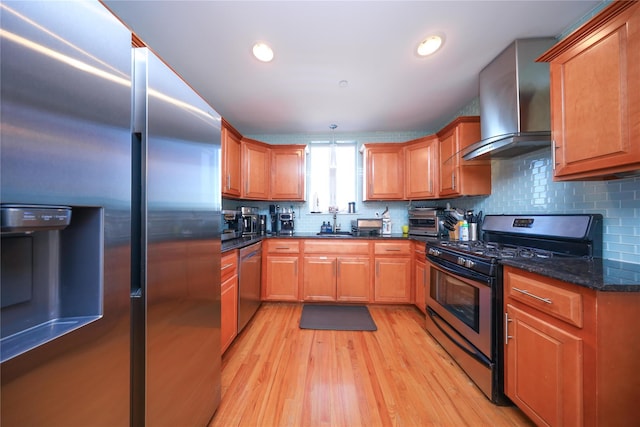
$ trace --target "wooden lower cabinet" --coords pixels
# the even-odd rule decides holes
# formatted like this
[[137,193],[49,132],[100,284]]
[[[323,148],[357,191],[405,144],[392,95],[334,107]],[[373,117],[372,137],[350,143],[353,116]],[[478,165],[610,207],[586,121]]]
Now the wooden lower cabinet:
[[426,315],[426,295],[429,289],[430,283],[430,269],[426,263],[425,246],[425,242],[413,242],[414,254],[414,274],[413,281],[415,289],[414,294],[414,303],[418,309]]
[[567,331],[513,306],[507,303],[506,310],[510,324],[509,331],[511,337],[505,347],[507,364],[506,393],[537,425],[566,426],[583,426],[583,402],[582,389],[583,367],[583,340]]
[[300,246],[300,241],[296,239],[267,239],[263,245],[263,275],[262,300],[281,301],[300,301],[299,292],[300,288],[299,284]]
[[381,257],[375,257],[375,302],[398,303],[411,303],[411,257],[405,257],[389,258]]
[[370,266],[370,243],[365,241],[356,242],[352,240],[317,240],[309,239],[304,242],[303,275],[303,300],[312,301],[369,302],[371,293]]
[[505,391],[508,397],[538,425],[561,426],[635,426],[640,418],[640,325],[637,320],[640,292],[597,291],[511,267],[504,266],[505,336]]
[[370,302],[370,259],[365,257],[304,256],[303,300],[311,301]]
[[238,287],[238,250],[232,250],[222,255],[221,262],[221,350],[223,354],[236,337],[237,333]]
[[337,259],[337,271],[336,296],[337,301],[350,302],[370,302],[370,289],[371,285],[370,274],[370,257],[341,257]]
[[374,242],[374,249],[375,256],[374,287],[375,291],[374,300],[375,302],[412,304],[411,282],[412,276],[412,245],[410,241],[395,240],[397,241]]
[[325,256],[309,256],[305,255],[303,261],[304,266],[303,291],[303,299],[309,301],[335,301],[337,293],[336,290],[336,258]]

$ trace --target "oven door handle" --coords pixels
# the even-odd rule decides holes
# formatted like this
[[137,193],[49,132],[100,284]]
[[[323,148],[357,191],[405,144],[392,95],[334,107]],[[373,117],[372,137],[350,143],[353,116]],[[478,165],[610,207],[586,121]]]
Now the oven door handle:
[[465,337],[460,336],[460,338],[463,342],[457,340],[449,333],[445,329],[440,323],[441,318],[434,310],[427,306],[427,313],[430,317],[436,327],[453,343],[470,356],[478,360],[482,363],[488,366],[492,366],[492,362],[483,354],[473,346],[474,345],[464,338]]
[[432,258],[428,255],[427,258],[431,263],[433,267],[438,268],[445,272],[452,274],[452,275],[479,282],[487,286],[492,286],[492,277],[481,274],[473,274],[473,270],[463,269],[465,268],[455,269],[450,267],[446,264],[437,258]]

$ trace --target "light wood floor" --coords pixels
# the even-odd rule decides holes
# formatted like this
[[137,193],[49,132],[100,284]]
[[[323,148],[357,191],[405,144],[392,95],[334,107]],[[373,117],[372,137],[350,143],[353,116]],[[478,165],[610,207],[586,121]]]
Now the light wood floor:
[[495,406],[485,397],[424,329],[420,313],[411,306],[368,306],[378,328],[376,332],[326,331],[304,330],[297,328],[303,304],[264,303],[252,321],[226,352],[222,362],[222,402],[209,427],[228,426],[495,426],[533,426],[517,408]]

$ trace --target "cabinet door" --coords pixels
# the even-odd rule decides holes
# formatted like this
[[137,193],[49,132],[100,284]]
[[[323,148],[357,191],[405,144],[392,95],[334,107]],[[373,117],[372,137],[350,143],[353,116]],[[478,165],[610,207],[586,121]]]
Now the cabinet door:
[[461,159],[461,150],[476,142],[480,139],[480,127],[479,116],[461,116],[445,127],[438,135],[440,139],[440,196],[475,195],[486,195],[491,194],[491,161],[486,159],[466,161]]
[[271,173],[270,200],[291,200],[304,201],[305,197],[305,150],[304,146],[271,146]]
[[270,149],[264,144],[248,140],[243,140],[243,192],[242,197],[248,199],[267,200],[269,195],[269,182],[270,184],[269,173]]
[[365,148],[365,193],[364,191],[365,200],[402,200],[404,196],[403,150],[403,146],[399,144],[373,144]]
[[436,197],[438,193],[437,178],[438,141],[436,136],[430,136],[432,137],[424,138],[417,143],[409,145],[405,148],[405,199],[423,199]]
[[411,303],[411,257],[402,257],[388,258],[376,257],[375,262],[375,302]]
[[583,347],[581,339],[560,328],[510,304],[507,304],[508,328],[506,334],[510,336],[505,345],[506,393],[537,425],[568,426],[583,426]]
[[340,301],[366,302],[370,302],[370,259],[361,257],[339,257],[337,260],[337,300]]
[[222,168],[222,196],[241,197],[241,137],[227,127],[223,125],[221,136]]
[[298,301],[299,286],[298,283],[298,256],[293,256],[267,255],[265,263],[264,290],[263,299],[267,300],[286,301]]
[[336,258],[324,256],[304,256],[303,291],[303,299],[313,301],[336,301]]
[[617,173],[640,169],[640,5],[636,2],[614,2],[613,8],[623,8],[635,3],[631,8],[613,19],[583,33],[581,41],[568,50],[558,50],[559,55],[550,61],[551,85],[552,130],[554,142],[555,178],[559,180],[604,177]]
[[458,190],[459,186],[458,182],[459,180],[458,169],[459,157],[457,154],[459,149],[455,132],[455,128],[449,133],[440,139],[440,157],[441,161],[440,172],[440,184],[439,195],[452,195],[459,194]]
[[237,285],[238,279],[238,275],[234,275],[221,284],[221,344],[223,353],[233,341],[237,333],[237,324],[238,320],[237,316],[238,302],[238,290]]
[[426,291],[428,282],[427,281],[427,276],[428,270],[424,261],[415,260],[415,299],[414,303],[419,310],[426,314]]

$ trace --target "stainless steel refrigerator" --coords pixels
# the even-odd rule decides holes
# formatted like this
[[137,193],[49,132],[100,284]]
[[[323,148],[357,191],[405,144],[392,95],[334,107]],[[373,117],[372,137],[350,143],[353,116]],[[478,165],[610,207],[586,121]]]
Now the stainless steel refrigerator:
[[[0,344],[0,414],[2,426],[46,425],[51,426],[206,425],[220,401],[220,181],[220,117],[177,76],[147,49],[132,49],[130,31],[99,2],[1,2],[0,62],[1,70],[0,200],[2,204]],[[57,211],[67,212],[66,223],[56,224]]]
[[134,167],[133,186],[132,249],[138,262],[133,262],[132,310],[134,325],[133,356],[134,396],[145,399],[145,405],[134,402],[133,409],[134,425],[144,418],[147,425],[206,425],[220,401],[220,222],[221,198],[220,167],[220,116],[153,54],[146,48],[134,49],[134,105],[133,150]]

